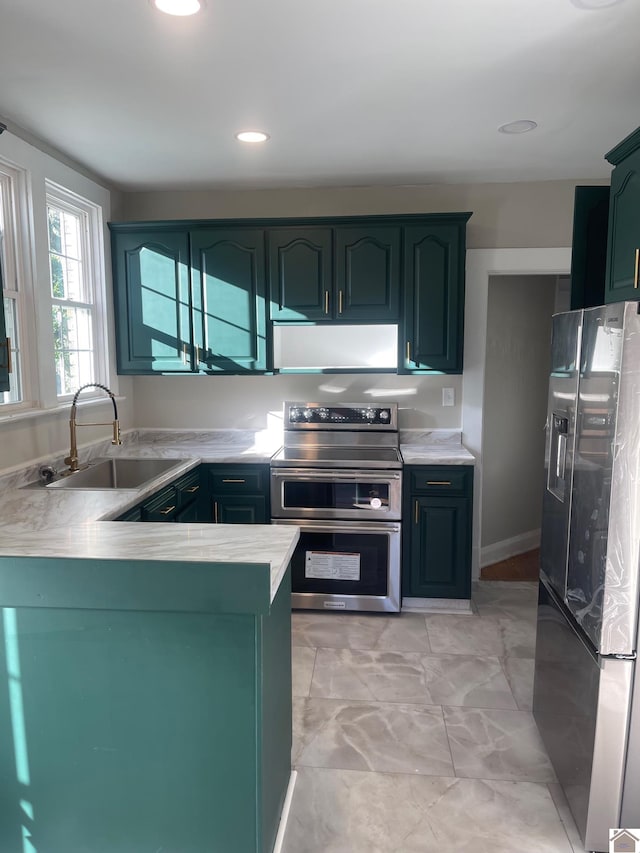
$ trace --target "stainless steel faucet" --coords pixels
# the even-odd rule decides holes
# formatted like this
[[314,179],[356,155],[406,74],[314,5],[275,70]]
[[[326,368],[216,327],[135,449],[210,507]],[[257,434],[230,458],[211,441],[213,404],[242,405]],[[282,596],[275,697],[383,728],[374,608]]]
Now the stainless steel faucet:
[[[122,445],[117,408],[115,397],[109,388],[99,383],[87,383],[78,389],[73,398],[70,414],[70,455],[64,459],[65,464],[69,466],[69,472],[74,472],[79,471],[77,441],[77,427],[82,426],[112,425],[113,431],[112,445]],[[110,422],[96,422],[79,424],[76,422],[77,408],[77,401],[80,394],[83,390],[90,387],[99,388],[105,391],[110,398],[113,406],[114,414],[114,419]]]

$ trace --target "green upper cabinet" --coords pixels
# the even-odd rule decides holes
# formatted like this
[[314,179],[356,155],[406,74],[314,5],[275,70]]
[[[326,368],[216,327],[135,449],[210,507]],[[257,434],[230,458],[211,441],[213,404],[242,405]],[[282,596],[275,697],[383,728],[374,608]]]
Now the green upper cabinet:
[[400,284],[400,255],[401,233],[400,226],[369,226],[365,227],[340,227],[335,229],[335,292],[333,302],[335,318],[347,321],[392,322],[398,321]]
[[188,233],[180,231],[140,230],[132,232],[112,232],[112,240],[118,372],[122,374],[152,374],[158,372],[190,372],[194,370],[191,325],[191,301]]
[[638,214],[640,207],[640,127],[606,155],[606,159],[615,166],[611,180],[607,253],[606,289],[605,302],[640,299],[640,218]]
[[399,331],[399,373],[427,372],[462,373],[464,294],[465,232],[466,222],[471,214],[460,214],[421,224],[409,225],[404,228],[404,299],[403,316]]
[[572,310],[601,305],[604,301],[606,273],[607,235],[610,191],[608,186],[579,186],[575,188],[571,267],[571,301],[570,306]]
[[332,288],[332,263],[331,259],[332,233],[330,228],[318,227],[269,229],[268,234],[269,271],[271,295],[271,319],[279,321],[329,320],[333,309]]
[[363,223],[359,225],[288,227],[269,229],[268,236],[269,270],[271,294],[271,319],[280,322],[328,321],[393,322],[398,320],[400,284],[401,227],[392,225],[386,226]]
[[5,308],[3,294],[2,262],[0,256],[0,392],[5,392],[9,390],[10,386],[11,350],[11,343],[7,335],[5,315]]
[[192,231],[190,235],[193,302],[195,358],[199,369],[209,372],[237,373],[263,371],[267,368],[266,342],[265,269],[264,231],[259,229],[232,229],[207,228]]

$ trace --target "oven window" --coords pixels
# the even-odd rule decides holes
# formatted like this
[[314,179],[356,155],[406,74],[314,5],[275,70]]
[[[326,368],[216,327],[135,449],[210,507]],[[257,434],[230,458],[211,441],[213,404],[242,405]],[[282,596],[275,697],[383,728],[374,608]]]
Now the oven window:
[[319,481],[308,482],[302,481],[285,481],[283,485],[283,508],[342,509],[346,510],[363,509],[389,509],[389,483],[383,483],[333,482],[329,480],[325,482]]
[[292,591],[301,592],[386,596],[388,591],[389,551],[389,535],[379,533],[358,533],[327,531],[302,532],[291,562],[292,572]]

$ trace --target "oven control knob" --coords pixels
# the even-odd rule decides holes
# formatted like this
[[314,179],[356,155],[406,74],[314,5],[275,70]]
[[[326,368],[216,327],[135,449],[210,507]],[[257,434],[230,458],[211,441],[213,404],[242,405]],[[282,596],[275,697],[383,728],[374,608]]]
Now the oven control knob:
[[374,420],[376,416],[375,410],[371,409],[366,409],[364,412],[365,418],[368,420]]
[[389,410],[384,410],[384,409],[380,411],[379,416],[380,420],[387,421],[390,419],[390,414]]
[[289,419],[290,417],[290,422],[294,422],[300,419],[300,410],[297,408],[293,408],[290,410]]
[[305,408],[303,411],[303,415],[306,420],[310,420],[313,416],[313,410],[309,408]]
[[319,409],[318,412],[319,417],[323,420],[327,420],[329,417],[329,411],[326,409]]

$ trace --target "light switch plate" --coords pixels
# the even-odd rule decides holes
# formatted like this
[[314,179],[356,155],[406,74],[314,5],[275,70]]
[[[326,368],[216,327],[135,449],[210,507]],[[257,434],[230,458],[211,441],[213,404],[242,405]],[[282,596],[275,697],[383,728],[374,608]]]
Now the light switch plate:
[[442,406],[455,406],[455,389],[450,387],[446,387],[442,389]]

